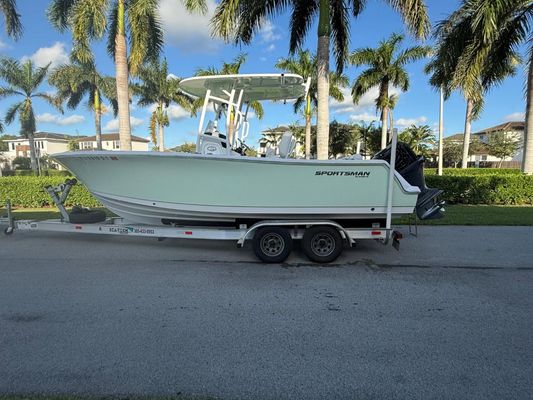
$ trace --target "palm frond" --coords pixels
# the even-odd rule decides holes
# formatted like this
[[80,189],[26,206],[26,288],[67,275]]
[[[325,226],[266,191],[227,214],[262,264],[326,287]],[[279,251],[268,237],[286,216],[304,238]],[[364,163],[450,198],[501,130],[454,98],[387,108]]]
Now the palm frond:
[[23,29],[20,19],[20,14],[18,14],[16,0],[0,0],[0,11],[4,15],[5,27],[6,34],[11,37],[15,39],[19,39],[22,35]]
[[363,95],[371,89],[380,84],[382,79],[382,74],[378,71],[374,69],[367,69],[360,74],[353,83],[351,92],[353,101],[356,105]]
[[134,76],[143,62],[157,61],[163,46],[163,33],[160,21],[157,12],[158,0],[129,0],[127,10],[127,15],[130,37],[130,64],[131,72]]
[[400,13],[409,31],[418,38],[425,38],[428,34],[430,30],[430,23],[429,18],[424,0],[386,0],[394,10]]
[[68,29],[70,25],[72,9],[73,9],[77,0],[53,0],[46,11],[47,18],[55,28],[62,32]]
[[16,115],[24,104],[24,100],[23,102],[16,103],[9,107],[4,118],[5,123],[9,125],[14,121]]
[[348,50],[348,46],[350,35],[349,29],[350,27],[349,14],[347,8],[345,7],[344,0],[331,0],[331,25],[333,44],[333,50],[336,62],[337,72],[342,72],[349,53]]
[[290,53],[295,53],[296,50],[301,47],[312,23],[314,17],[318,10],[318,2],[314,1],[297,1],[293,3],[293,10],[290,21],[290,36],[289,49]]
[[264,111],[263,107],[261,103],[257,101],[254,101],[250,102],[250,107],[254,112],[256,116],[259,120],[263,119],[264,115]]
[[115,59],[115,53],[116,49],[115,45],[115,41],[118,31],[118,4],[117,0],[114,0],[113,4],[110,8],[108,18],[108,30],[107,47],[107,51],[114,61]]

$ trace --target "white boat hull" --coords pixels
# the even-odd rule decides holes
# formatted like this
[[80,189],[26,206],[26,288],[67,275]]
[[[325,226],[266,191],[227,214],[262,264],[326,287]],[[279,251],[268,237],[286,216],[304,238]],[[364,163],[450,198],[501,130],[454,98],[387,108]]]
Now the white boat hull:
[[[133,152],[77,152],[58,154],[55,158],[74,173],[106,208],[129,221],[154,225],[170,223],[187,224],[195,222],[206,224],[233,223],[243,220],[282,219],[306,219],[357,220],[366,219],[376,221],[385,218],[387,210],[386,198],[387,190],[388,163],[378,160],[361,161],[351,160],[334,160],[330,161],[266,159],[207,156],[177,153]],[[397,173],[394,188],[392,215],[403,215],[412,213],[417,201],[419,189],[410,185]]]

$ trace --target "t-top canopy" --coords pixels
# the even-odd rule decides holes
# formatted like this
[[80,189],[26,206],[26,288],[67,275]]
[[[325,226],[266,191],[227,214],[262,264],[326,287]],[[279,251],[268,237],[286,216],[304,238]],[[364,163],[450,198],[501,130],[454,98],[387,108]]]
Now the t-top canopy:
[[207,90],[211,90],[211,96],[226,98],[227,94],[223,91],[230,92],[234,89],[237,90],[243,90],[243,102],[269,100],[284,100],[295,99],[304,95],[306,90],[304,80],[301,76],[294,74],[239,74],[237,75],[216,75],[195,77],[184,79],[180,82],[180,86],[183,91],[190,95],[198,97],[205,97]]

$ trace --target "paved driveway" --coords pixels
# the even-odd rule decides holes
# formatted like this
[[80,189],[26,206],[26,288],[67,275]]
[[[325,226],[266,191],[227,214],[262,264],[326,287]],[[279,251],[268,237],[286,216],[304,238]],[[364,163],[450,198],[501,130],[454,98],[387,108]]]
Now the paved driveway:
[[250,249],[236,250],[233,244],[172,241],[157,242],[145,239],[17,232],[11,237],[0,237],[0,393],[29,392],[96,394],[166,394],[181,393],[217,396],[228,399],[533,399],[533,256],[532,228],[422,227],[419,238],[405,238],[400,252],[373,242],[362,242],[358,248],[346,252],[333,267],[311,265],[296,253],[285,265],[263,265],[255,262]]

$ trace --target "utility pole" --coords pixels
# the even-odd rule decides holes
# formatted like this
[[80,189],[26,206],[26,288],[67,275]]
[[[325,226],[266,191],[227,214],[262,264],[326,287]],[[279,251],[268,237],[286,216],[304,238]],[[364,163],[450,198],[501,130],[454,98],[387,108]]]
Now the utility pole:
[[440,88],[440,101],[439,124],[439,129],[438,152],[438,174],[440,177],[443,173],[443,145],[444,123],[444,115],[443,117],[444,109],[444,92],[442,86]]

